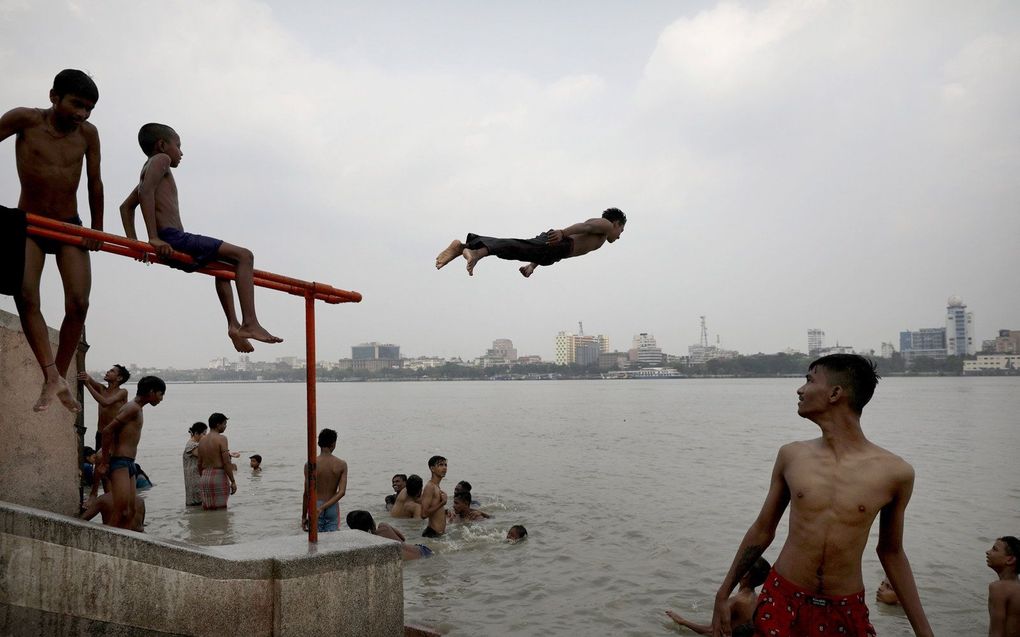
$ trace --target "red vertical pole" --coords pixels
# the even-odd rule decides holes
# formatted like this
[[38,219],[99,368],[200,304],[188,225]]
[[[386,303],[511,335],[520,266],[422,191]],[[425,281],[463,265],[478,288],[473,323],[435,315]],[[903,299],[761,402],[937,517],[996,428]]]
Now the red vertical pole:
[[308,491],[308,501],[306,505],[308,509],[309,527],[309,543],[317,543],[317,515],[316,482],[315,478],[316,468],[316,444],[317,440],[316,405],[315,311],[314,285],[312,290],[306,291],[305,298],[306,324],[306,379],[308,475],[307,479]]

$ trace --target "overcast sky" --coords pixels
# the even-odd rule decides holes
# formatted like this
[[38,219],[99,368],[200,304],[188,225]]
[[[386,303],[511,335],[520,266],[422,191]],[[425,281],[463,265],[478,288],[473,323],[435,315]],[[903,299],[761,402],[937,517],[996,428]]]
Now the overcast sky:
[[[607,334],[613,349],[627,349],[636,332],[651,332],[665,352],[682,353],[699,338],[699,315],[706,315],[712,341],[744,353],[806,350],[806,329],[823,328],[829,342],[876,349],[904,329],[942,326],[947,296],[959,295],[974,313],[978,340],[1005,328],[1020,329],[1020,3],[1012,2],[524,2],[61,2],[0,0],[0,107],[46,106],[53,75],[64,67],[86,69],[98,83],[101,97],[91,119],[102,135],[107,231],[123,234],[117,207],[135,183],[144,157],[134,140],[140,124],[158,120],[180,132],[185,157],[176,172],[185,228],[252,248],[259,268],[362,292],[362,304],[317,305],[318,359],[348,357],[351,345],[370,340],[397,343],[403,354],[477,357],[497,338],[511,338],[520,353],[552,358],[557,331]],[[94,284],[87,328],[92,370],[117,362],[194,368],[223,355],[236,360],[210,279],[100,253],[93,255]],[[432,262],[443,246],[467,233],[525,237],[587,219],[614,205],[630,217],[623,239],[583,258],[565,261],[523,279],[512,262],[486,258],[469,279],[460,260],[437,272]],[[304,355],[302,299],[260,289],[256,300],[262,322],[287,342],[257,346],[253,360]],[[7,206],[18,200],[13,139],[0,143],[0,195]],[[54,327],[63,317],[60,282],[51,260],[43,281],[44,315]],[[78,205],[87,225],[88,209],[83,182]],[[2,297],[0,308],[15,311],[10,297]]]

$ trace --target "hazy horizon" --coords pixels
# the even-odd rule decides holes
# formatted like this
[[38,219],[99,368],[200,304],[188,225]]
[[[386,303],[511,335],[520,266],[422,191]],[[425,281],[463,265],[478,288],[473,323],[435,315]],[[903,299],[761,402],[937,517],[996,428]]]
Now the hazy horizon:
[[[510,338],[519,352],[554,359],[553,337],[560,331],[606,334],[612,349],[627,349],[635,333],[651,333],[664,351],[683,355],[700,337],[699,316],[706,315],[711,343],[746,354],[806,348],[807,328],[824,329],[827,343],[877,350],[904,330],[943,326],[946,298],[959,295],[974,314],[976,342],[1020,326],[1020,299],[1011,276],[1018,271],[1020,136],[1020,3],[838,3],[819,0],[672,3],[501,4],[214,1],[153,4],[0,0],[0,108],[46,107],[53,76],[64,67],[92,73],[101,95],[91,120],[101,132],[106,231],[123,234],[117,206],[134,186],[144,158],[134,138],[141,123],[163,121],[181,133],[184,158],[176,173],[184,228],[252,248],[258,268],[363,293],[362,304],[317,305],[317,359],[342,359],[359,342],[397,343],[406,356],[478,357],[498,338]],[[235,359],[210,278],[96,253],[88,324],[90,368],[125,360],[144,366],[203,367],[213,358]],[[469,232],[522,238],[598,215],[608,207],[620,207],[630,218],[621,241],[522,278],[514,263],[486,258],[469,278],[460,260],[437,272],[432,262],[443,246]],[[262,323],[287,341],[275,346],[256,344],[253,361],[304,355],[303,303],[296,297],[260,289],[256,297]],[[15,206],[19,190],[12,138],[0,144],[0,204]],[[49,325],[60,325],[63,295],[52,258],[43,277],[43,311]],[[79,191],[79,214],[89,224],[84,179]],[[0,297],[0,308],[15,312],[11,297]]]

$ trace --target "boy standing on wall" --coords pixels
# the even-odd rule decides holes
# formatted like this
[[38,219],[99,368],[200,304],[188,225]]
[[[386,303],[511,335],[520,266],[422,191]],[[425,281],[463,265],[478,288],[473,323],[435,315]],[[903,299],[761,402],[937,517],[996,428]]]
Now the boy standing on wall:
[[[14,108],[0,117],[0,141],[16,134],[15,153],[21,188],[18,206],[22,211],[81,226],[77,203],[77,192],[84,162],[86,171],[91,228],[103,231],[103,187],[100,171],[100,143],[97,128],[87,121],[98,100],[98,90],[92,79],[81,70],[65,69],[56,76],[49,94],[51,105],[48,109]],[[43,386],[33,408],[37,412],[47,409],[55,397],[68,411],[79,412],[81,407],[64,378],[81,336],[88,308],[91,285],[90,257],[85,249],[97,250],[101,242],[85,239],[82,247],[26,235],[20,291],[14,295],[24,333],[44,376]],[[40,301],[40,281],[47,254],[54,254],[64,287],[65,315],[60,328],[58,349],[54,359]]]

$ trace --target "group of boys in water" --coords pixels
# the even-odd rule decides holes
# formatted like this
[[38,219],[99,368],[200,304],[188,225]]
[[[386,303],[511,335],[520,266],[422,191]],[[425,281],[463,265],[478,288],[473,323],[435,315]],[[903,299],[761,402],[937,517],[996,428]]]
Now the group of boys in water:
[[[873,362],[856,355],[831,355],[812,362],[798,394],[798,414],[819,426],[821,437],[780,447],[763,507],[745,535],[715,597],[710,634],[801,635],[811,634],[874,635],[865,601],[861,559],[874,519],[879,518],[878,556],[915,635],[932,635],[903,546],[905,511],[913,490],[914,470],[905,460],[867,440],[859,420],[879,381]],[[1,215],[35,214],[78,226],[77,192],[84,164],[92,229],[103,231],[104,200],[98,130],[87,121],[98,99],[98,88],[85,72],[67,69],[55,76],[48,109],[14,108],[0,117],[0,140],[16,135],[15,151],[21,190],[17,210],[3,209]],[[84,326],[92,283],[88,250],[100,249],[100,241],[86,238],[77,245],[34,237],[23,228],[23,238],[5,233],[5,259],[0,288],[14,295],[23,329],[44,377],[34,411],[46,410],[55,399],[73,413],[81,410],[65,379]],[[253,351],[251,341],[282,342],[260,324],[255,313],[252,252],[242,247],[183,231],[173,173],[183,157],[180,136],[169,126],[152,123],[140,128],[138,142],[147,157],[137,182],[119,208],[127,236],[135,239],[134,213],[140,206],[148,241],[160,259],[170,259],[177,251],[191,257],[197,267],[216,259],[233,265],[241,315],[238,319],[229,279],[216,278],[216,291],[227,322],[227,334],[238,352]],[[437,269],[462,256],[470,276],[480,260],[490,255],[525,262],[520,274],[529,278],[537,268],[593,251],[620,238],[626,223],[624,212],[610,207],[601,217],[543,233],[532,239],[501,239],[468,234],[465,241],[453,240],[434,260]],[[132,468],[143,422],[143,407],[159,405],[167,388],[161,379],[149,376],[139,379],[135,398],[124,403],[102,429],[102,454],[97,471],[112,483],[114,526],[129,527],[135,515]],[[1020,636],[1020,588],[1016,567],[1020,545],[1013,536],[1003,536],[987,553],[988,564],[1000,577],[989,586],[990,635]],[[52,352],[40,306],[39,286],[46,254],[54,254],[64,287],[65,309],[56,356]],[[438,487],[446,468],[445,460],[437,456],[429,462],[432,478],[422,491],[419,516],[427,521],[424,536],[440,535],[446,530],[446,494]],[[337,459],[316,466],[339,481],[331,494],[317,488],[319,525],[335,524],[331,513],[345,488],[346,463]],[[776,561],[761,580],[761,558],[788,508],[790,533]],[[759,581],[763,584],[747,628],[748,586]],[[404,488],[393,508],[412,509]],[[379,529],[359,515],[348,525]],[[739,584],[742,590],[731,600],[731,593]]]

